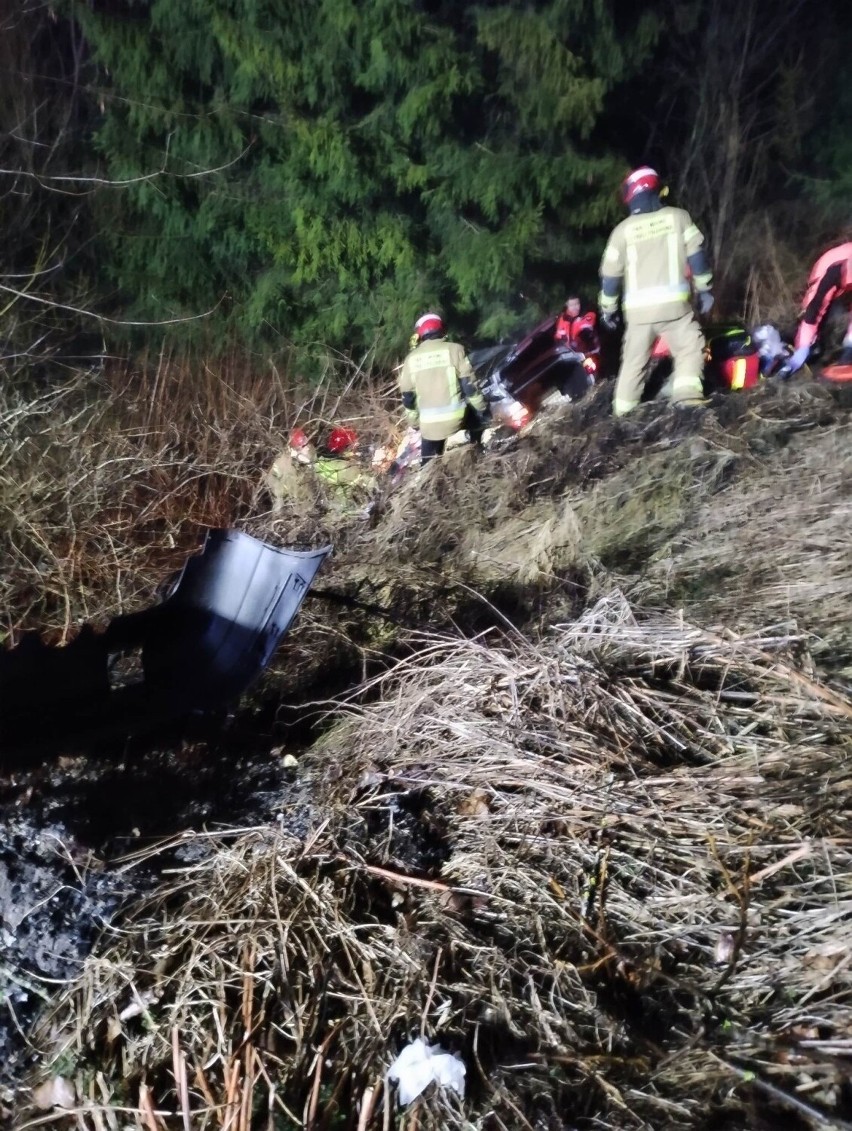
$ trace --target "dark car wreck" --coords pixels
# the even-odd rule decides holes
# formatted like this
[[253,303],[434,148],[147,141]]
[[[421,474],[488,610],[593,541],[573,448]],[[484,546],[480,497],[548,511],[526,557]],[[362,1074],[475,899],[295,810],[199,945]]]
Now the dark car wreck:
[[555,338],[557,318],[553,316],[538,325],[519,341],[471,351],[470,359],[479,379],[493,416],[499,420],[508,414],[511,420],[513,403],[524,407],[528,418],[536,413],[550,393],[556,392],[572,400],[579,400],[594,383],[598,361],[591,355],[574,349]]
[[[556,337],[556,316],[546,319],[520,340],[471,351],[470,358],[489,404],[491,414],[496,422],[517,429],[527,422],[553,394],[574,402],[581,399],[595,383],[617,372],[620,337],[612,334],[604,338],[600,351],[584,352],[572,348]],[[740,322],[711,324],[705,328],[705,365],[702,377],[705,395],[754,387],[761,378],[758,351],[747,329]],[[643,401],[651,400],[663,393],[671,373],[671,359],[665,344],[659,340],[649,360],[647,384]]]
[[309,551],[279,549],[236,530],[210,530],[201,553],[189,557],[166,599],[153,607],[113,619],[103,633],[86,626],[66,647],[50,647],[36,633],[25,636],[15,648],[0,652],[0,765],[7,766],[78,739],[133,734],[185,715],[212,710],[233,702],[262,672],[293,621],[330,547]]

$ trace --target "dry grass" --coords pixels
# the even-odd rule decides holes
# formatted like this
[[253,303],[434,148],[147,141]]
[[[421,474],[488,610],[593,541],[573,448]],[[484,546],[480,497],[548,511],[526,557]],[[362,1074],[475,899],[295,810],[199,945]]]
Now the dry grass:
[[[852,449],[849,406],[821,387],[806,384],[723,399],[709,411],[676,414],[652,404],[624,421],[611,419],[604,390],[586,404],[540,417],[529,433],[477,461],[466,451],[455,452],[391,496],[376,525],[351,528],[323,580],[387,607],[406,624],[444,627],[460,617],[470,621],[477,592],[513,619],[527,619],[541,608],[548,618],[578,610],[592,595],[617,583],[642,607],[679,607],[696,623],[725,622],[736,631],[748,632],[782,622],[792,634],[808,634],[815,659],[827,670],[840,673],[852,663],[852,608],[841,598],[852,586],[852,556],[848,552],[849,500],[852,496]],[[363,638],[363,621],[348,615],[345,628]],[[311,632],[311,646],[322,650],[322,642]]]
[[852,626],[848,596],[852,590],[852,555],[848,533],[852,522],[852,430],[845,424],[822,431],[817,442],[809,430],[792,436],[782,452],[775,453],[769,468],[758,460],[743,469],[724,497],[709,493],[699,500],[691,523],[679,529],[664,549],[653,557],[633,592],[643,604],[683,604],[689,616],[724,623],[736,630],[755,628],[759,621],[792,624],[812,630],[810,644],[815,660],[852,680]]
[[[30,627],[64,641],[82,624],[151,603],[158,586],[200,543],[205,526],[235,525],[278,544],[335,544],[335,554],[322,579],[351,597],[386,608],[407,626],[444,626],[468,615],[480,594],[512,617],[527,617],[545,597],[561,594],[561,608],[576,608],[611,574],[643,604],[679,603],[697,620],[729,618],[745,631],[784,619],[813,634],[821,664],[834,651],[841,669],[849,664],[848,618],[834,607],[852,568],[844,551],[849,491],[849,410],[816,386],[730,398],[711,411],[675,419],[654,405],[623,422],[610,418],[605,390],[579,407],[540,418],[530,433],[476,462],[463,450],[379,500],[371,520],[344,514],[319,490],[311,513],[287,507],[275,514],[261,485],[263,473],[296,422],[318,434],[339,418],[357,424],[367,442],[385,440],[399,424],[392,389],[354,369],[314,390],[293,391],[267,361],[256,371],[237,359],[195,372],[165,356],[99,377],[83,377],[40,397],[7,396],[0,417],[4,443],[0,466],[0,548],[6,568],[1,582],[8,642]],[[374,617],[310,604],[288,670],[297,683],[310,682],[328,664],[382,651],[398,628],[379,627]],[[754,522],[754,549],[743,555],[745,521]],[[775,548],[776,524],[788,547],[782,557]]]
[[[314,798],[314,831],[303,843],[286,834],[286,823],[206,839],[208,849],[103,940],[82,977],[63,994],[40,1034],[78,1088],[79,1111],[52,1121],[58,1126],[100,1127],[117,1118],[148,1128],[559,1128],[747,1126],[758,1107],[793,1127],[797,1115],[830,1127],[842,1112],[852,988],[847,945],[852,902],[852,853],[847,812],[852,796],[852,704],[793,661],[803,641],[785,636],[702,631],[671,619],[638,620],[618,592],[572,624],[555,627],[538,646],[525,638],[422,639],[416,656],[376,682],[377,702],[339,704],[339,723],[303,763],[302,778]],[[467,1064],[468,1095],[462,1106],[430,1093],[410,1111],[397,1113],[383,1076],[400,1045],[420,1033],[458,1051]]]
[[766,213],[746,217],[736,240],[737,254],[745,281],[745,324],[752,327],[763,322],[772,322],[783,327],[793,327],[801,307],[804,287],[812,261],[805,261],[789,242],[778,235],[779,224]]
[[[65,643],[84,621],[108,617],[150,603],[157,587],[200,544],[205,527],[267,525],[269,502],[260,486],[262,473],[282,448],[289,431],[297,422],[319,437],[342,415],[359,425],[365,410],[371,411],[375,431],[390,429],[389,416],[378,411],[384,392],[354,367],[345,374],[332,374],[316,388],[288,381],[268,361],[257,374],[237,359],[225,359],[215,371],[163,356],[128,367],[116,365],[100,376],[82,374],[43,393],[4,388],[0,410],[0,543],[4,568],[0,586],[8,642],[32,628]],[[323,535],[323,521],[287,514],[277,524],[281,540],[293,542]]]
[[[314,833],[302,842],[279,826],[188,839],[204,848],[101,942],[82,979],[62,994],[40,1037],[77,1088],[78,1113],[30,1118],[86,1128],[343,1128],[696,1127],[749,1125],[752,1104],[827,1124],[843,1111],[850,981],[845,947],[852,897],[849,828],[850,705],[820,674],[848,664],[849,606],[839,603],[848,578],[849,406],[815,386],[732,397],[707,412],[669,413],[652,405],[624,421],[611,419],[604,394],[538,421],[529,434],[477,462],[463,451],[386,498],[371,519],[266,511],[258,479],[292,424],[373,415],[377,438],[395,423],[381,387],[367,411],[352,388],[338,405],[327,388],[299,400],[273,372],[190,372],[163,363],[72,384],[41,399],[6,400],[0,493],[8,635],[34,625],[66,640],[80,621],[140,607],[208,525],[236,524],[279,543],[333,538],[337,552],[322,582],[386,607],[395,619],[381,625],[371,612],[310,603],[287,649],[288,688],[322,688],[337,664],[386,663],[389,650],[410,658],[336,708],[337,726],[304,763],[299,805],[313,807]],[[400,1044],[421,1032],[459,1051],[469,1068],[464,1109],[437,1094],[402,1116],[390,1104],[383,1074]],[[726,623],[717,631],[690,629],[679,612],[638,623],[613,580],[646,605],[674,604],[698,624]],[[500,623],[509,636],[418,635],[409,629]],[[146,864],[173,867],[173,845]],[[557,622],[538,644],[529,624]]]

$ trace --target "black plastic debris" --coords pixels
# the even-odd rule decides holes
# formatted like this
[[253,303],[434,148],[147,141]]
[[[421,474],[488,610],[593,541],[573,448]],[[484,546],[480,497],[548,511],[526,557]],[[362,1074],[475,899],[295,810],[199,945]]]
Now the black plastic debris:
[[235,530],[209,530],[201,553],[189,558],[168,598],[154,607],[114,619],[103,633],[86,626],[66,647],[49,647],[35,634],[28,635],[13,649],[0,652],[0,765],[12,764],[20,752],[73,743],[75,739],[134,733],[182,716],[225,707],[239,697],[263,671],[294,619],[330,547],[309,551],[282,550]]

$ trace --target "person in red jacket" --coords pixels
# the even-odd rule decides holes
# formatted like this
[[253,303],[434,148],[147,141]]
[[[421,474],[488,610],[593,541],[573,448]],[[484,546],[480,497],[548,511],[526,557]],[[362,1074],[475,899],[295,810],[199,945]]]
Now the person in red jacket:
[[597,331],[597,317],[593,311],[583,312],[580,298],[576,296],[569,296],[557,320],[553,338],[558,342],[562,342],[579,352],[596,357],[601,349]]
[[[852,302],[852,240],[837,245],[823,254],[812,267],[795,340],[795,351],[777,375],[781,377],[789,377],[804,365],[819,334],[820,327],[833,301],[845,296]],[[840,364],[852,364],[852,310],[843,343],[843,350],[838,360]]]

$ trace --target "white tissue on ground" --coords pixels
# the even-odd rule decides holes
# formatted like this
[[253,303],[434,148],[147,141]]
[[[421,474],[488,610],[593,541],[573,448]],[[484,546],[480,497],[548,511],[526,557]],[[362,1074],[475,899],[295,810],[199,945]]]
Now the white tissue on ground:
[[438,1046],[431,1046],[419,1037],[403,1049],[388,1071],[388,1078],[398,1084],[399,1102],[403,1105],[410,1103],[420,1095],[432,1081],[454,1090],[460,1097],[464,1097],[466,1068],[461,1059]]

